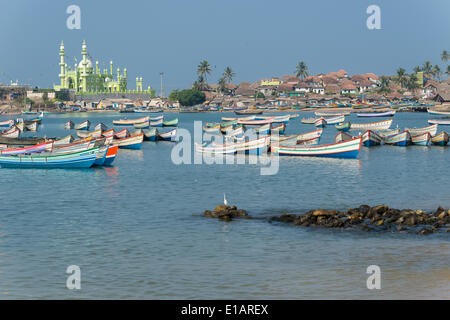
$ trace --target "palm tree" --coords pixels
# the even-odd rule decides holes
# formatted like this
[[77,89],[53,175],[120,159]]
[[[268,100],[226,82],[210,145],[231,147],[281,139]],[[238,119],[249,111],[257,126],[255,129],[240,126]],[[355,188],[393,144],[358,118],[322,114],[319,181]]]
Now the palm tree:
[[415,89],[419,87],[418,83],[417,82],[418,79],[416,75],[414,74],[412,74],[409,78],[406,83],[406,88],[411,91],[413,92],[414,90]]
[[308,67],[307,67],[305,62],[302,61],[298,63],[296,67],[296,76],[302,78],[302,79],[308,76]]
[[221,77],[218,82],[218,89],[217,87],[218,92],[223,92],[221,93],[225,92],[226,89],[225,84],[226,86],[226,81],[225,76],[223,77]]
[[422,68],[419,66],[417,66],[413,69],[414,73],[417,73],[422,71]]
[[195,80],[192,87],[197,90],[200,91],[205,90],[207,88],[207,84],[204,77],[201,74],[196,81]]
[[402,85],[402,87],[405,87],[407,81],[407,77],[406,70],[400,67],[397,70],[396,82]]
[[444,62],[448,61],[450,57],[450,56],[446,50],[443,50],[442,54],[441,52],[441,60]]
[[422,69],[424,73],[429,75],[430,73],[431,75],[432,71],[433,65],[428,61],[426,61],[423,65]]
[[204,81],[205,82],[207,82],[207,75],[209,75],[211,71],[211,67],[209,63],[205,60],[204,60],[198,65],[197,72],[198,75],[200,80],[200,76]]
[[227,67],[224,72],[223,74],[223,78],[230,83],[231,83],[233,78],[234,78],[235,74],[231,68],[229,67]]
[[434,65],[434,66],[431,72],[433,76],[437,77],[440,81],[441,74],[441,70],[438,65]]
[[390,93],[391,89],[389,87],[390,80],[389,78],[385,76],[381,76],[380,81],[380,83],[378,91],[381,93]]

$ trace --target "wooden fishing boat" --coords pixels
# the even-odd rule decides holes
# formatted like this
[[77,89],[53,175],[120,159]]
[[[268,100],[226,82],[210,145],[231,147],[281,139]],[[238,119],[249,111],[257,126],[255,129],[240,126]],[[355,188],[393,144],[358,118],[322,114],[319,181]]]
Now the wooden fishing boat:
[[91,137],[94,138],[98,138],[102,136],[102,131],[100,128],[99,130],[91,131],[83,131],[77,130],[76,133],[78,137],[83,138]]
[[21,131],[22,132],[26,131],[25,130],[25,125],[23,121],[19,121],[21,122],[16,122],[16,123],[15,127]]
[[354,139],[332,144],[325,145],[311,146],[276,146],[272,145],[271,150],[274,154],[278,154],[281,156],[308,156],[325,157],[348,158],[356,158],[360,150],[361,146],[362,136]]
[[416,136],[427,132],[431,134],[431,136],[434,136],[436,134],[438,126],[438,124],[435,124],[421,128],[405,128],[405,130],[409,131],[411,135],[412,136]]
[[51,151],[53,147],[53,141],[48,141],[37,145],[20,148],[2,149],[0,151],[0,155],[5,155],[3,156],[12,155],[17,155],[33,153],[45,151]]
[[244,130],[243,126],[239,126],[234,129],[232,128],[226,131],[225,134],[226,134],[225,137],[227,138],[231,138],[231,137],[235,138],[236,137],[240,137],[244,134]]
[[317,119],[318,121],[318,118],[302,118],[301,121],[301,123],[306,124],[314,124]]
[[136,149],[140,149],[142,145],[144,135],[145,134],[141,133],[140,134],[132,135],[129,137],[118,139],[113,140],[113,145],[117,145],[119,148]]
[[236,119],[232,120],[229,121],[225,122],[224,122],[220,124],[221,128],[226,127],[232,126],[237,124],[238,122],[238,120]]
[[396,111],[388,111],[379,113],[381,112],[375,113],[377,112],[363,113],[357,113],[357,116],[360,117],[391,117],[395,115]]
[[428,108],[427,107],[427,112],[433,115],[450,115],[450,111],[442,111],[434,109]]
[[74,128],[75,126],[74,122],[73,122],[70,120],[68,121],[64,124],[64,128],[67,130],[70,130]]
[[382,137],[378,134],[375,132],[371,130],[368,130],[364,132],[362,136],[362,143],[367,147],[375,146],[376,145],[380,145],[383,140],[383,137]]
[[316,130],[309,132],[297,135],[297,139],[298,143],[300,141],[309,140],[315,138],[320,138],[323,131],[322,127],[321,129]]
[[[301,140],[296,142],[297,145],[305,146],[316,145],[319,143],[320,137],[316,137],[318,138],[314,138],[305,140]],[[287,145],[283,143],[282,143],[282,145]]]
[[128,130],[126,129],[122,129],[124,130],[121,130],[115,133],[115,138],[120,139],[122,139],[128,137],[130,135]]
[[9,128],[15,124],[15,121],[11,119],[10,120],[0,121],[0,128]]
[[234,154],[236,153],[236,149],[234,145],[235,144],[215,145],[211,143],[204,142],[203,144],[195,143],[195,151],[200,153],[213,154]]
[[155,117],[150,117],[149,120],[151,121],[155,121],[160,120],[164,118],[164,115],[160,115]]
[[148,116],[146,117],[145,117],[134,119],[127,119],[113,120],[113,124],[119,126],[132,126],[137,123],[140,123],[145,122],[150,120],[150,117]]
[[53,143],[55,146],[69,144],[73,142],[74,140],[73,136],[71,135],[69,135],[65,137],[64,138],[53,141]]
[[20,134],[21,131],[14,125],[9,129],[4,131],[0,134],[1,137],[8,138],[15,138],[15,139],[19,138]]
[[134,127],[138,129],[145,129],[150,127],[150,121],[144,121],[146,122],[138,123],[133,124]]
[[237,115],[258,115],[263,114],[263,110],[242,110],[240,111],[235,111],[233,112]]
[[341,123],[345,121],[345,116],[343,115],[338,116],[329,118],[322,118],[325,120],[326,124],[336,124]]
[[430,119],[432,120],[428,120],[428,123],[432,124],[445,125],[450,125],[450,120],[444,120]]
[[106,155],[103,165],[106,166],[110,166],[115,159],[118,151],[119,146],[117,145],[113,146],[109,146]]
[[344,121],[346,122],[342,122],[335,125],[335,126],[338,131],[342,131],[345,132],[349,131],[351,124],[349,121]]
[[268,117],[264,119],[260,119],[263,120],[270,120],[271,118],[271,123],[282,123],[286,124],[288,123],[290,119],[290,115],[284,115],[286,116],[282,116]]
[[269,119],[257,120],[246,120],[238,119],[237,122],[239,124],[241,124],[249,126],[251,125],[258,126],[266,124],[269,124],[273,122],[273,118],[267,118]]
[[339,132],[335,137],[335,141],[336,143],[353,139],[356,138],[351,135],[345,132]]
[[153,128],[153,129],[146,130],[142,130],[144,134],[144,140],[147,141],[156,141],[157,135],[157,129]]
[[[101,146],[100,148],[99,146],[99,151],[98,151],[96,159],[94,162],[93,166],[103,166],[106,158],[106,156],[109,146]],[[113,146],[117,148],[119,147],[117,146]]]
[[271,143],[277,142],[278,144],[287,145],[296,145],[297,143],[297,135],[282,136],[278,135],[270,135]]
[[25,123],[25,126],[26,130],[36,132],[38,130],[39,122],[33,122],[29,124]]
[[205,126],[203,127],[203,131],[207,133],[219,133],[220,131],[220,125],[215,125],[217,126]]
[[435,145],[442,146],[444,146],[448,144],[449,138],[448,134],[444,131],[440,133],[431,138],[431,142]]
[[77,142],[69,144],[63,145],[53,146],[52,154],[64,154],[83,151],[96,147],[103,146],[103,144],[90,140],[92,141]]
[[254,134],[261,135],[268,135],[270,131],[270,124],[266,124],[259,127],[254,128],[252,129]]
[[431,135],[429,132],[425,132],[414,136],[411,135],[411,140],[412,144],[416,145],[425,146],[429,146],[431,143]]
[[335,112],[323,112],[317,111],[319,112],[314,112],[315,115],[319,117],[328,117],[339,116],[343,116],[350,115],[350,113],[349,111]]
[[157,134],[157,140],[166,141],[175,141],[177,132],[177,129],[175,129],[168,132],[162,133],[158,131],[156,132]]
[[27,146],[39,144],[51,140],[55,140],[55,138],[50,139],[42,138],[16,138],[4,137],[0,135],[0,144],[2,144],[8,146]]
[[163,121],[163,126],[166,127],[173,127],[178,125],[178,118],[175,118],[175,119],[167,121]]
[[391,125],[393,120],[389,119],[390,120],[379,121],[381,122],[367,123],[351,123],[350,129],[353,130],[384,130],[388,129]]
[[242,120],[255,120],[256,118],[256,116],[249,116],[247,117],[238,117],[240,118],[232,117],[222,117],[221,119],[225,125],[227,121],[228,122],[234,121],[235,123],[232,124],[237,124],[237,122],[239,119]]
[[390,136],[394,134],[396,134],[400,132],[400,131],[397,127],[396,129],[392,129],[380,130],[376,131],[377,134],[384,139],[385,137]]
[[63,154],[44,153],[32,155],[22,155],[0,156],[0,166],[3,168],[11,167],[16,168],[88,168],[92,166],[96,160],[99,149],[98,147],[78,152]]
[[163,119],[159,119],[161,120],[151,121],[150,122],[150,126],[153,127],[162,127],[163,125]]
[[403,131],[389,136],[384,137],[384,143],[387,144],[398,146],[407,146],[412,143],[411,142],[411,137],[410,133],[406,130]]
[[325,127],[327,123],[325,119],[321,118],[317,119],[314,123],[314,126],[320,128],[321,128]]
[[275,132],[278,132],[279,135],[284,135],[285,130],[286,126],[286,124],[284,123],[280,123],[280,124],[273,126],[270,128],[270,132],[271,134]]
[[100,123],[97,124],[94,129],[95,131],[99,130],[103,130],[104,131],[108,129],[106,125],[100,122]]
[[77,130],[89,130],[90,126],[90,121],[88,120],[86,120],[84,121],[74,128]]
[[[257,155],[262,154],[267,151],[270,144],[270,136],[265,135],[261,137],[254,139],[249,140],[243,139],[243,141],[232,144],[234,147],[237,153],[253,154]],[[230,144],[217,144],[213,142],[212,145],[221,147],[225,148]]]

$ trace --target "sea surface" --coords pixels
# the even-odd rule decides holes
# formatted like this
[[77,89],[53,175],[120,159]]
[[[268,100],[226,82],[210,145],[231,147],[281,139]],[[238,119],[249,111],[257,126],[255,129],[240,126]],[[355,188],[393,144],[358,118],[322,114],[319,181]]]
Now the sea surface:
[[[450,207],[450,147],[404,147],[384,146],[368,149],[363,147],[357,159],[331,159],[296,157],[280,157],[278,173],[271,175],[261,175],[261,164],[250,164],[248,156],[244,164],[174,164],[171,155],[175,142],[145,142],[141,150],[120,149],[113,166],[88,169],[61,169],[41,170],[0,169],[0,299],[309,299],[413,299],[450,299],[450,232],[425,236],[403,233],[346,231],[296,227],[259,220],[243,220],[224,222],[199,216],[204,211],[223,203],[224,193],[229,202],[257,217],[268,217],[285,213],[302,213],[314,208],[343,209],[365,205],[386,204],[395,208],[434,210],[439,206]],[[100,121],[112,128],[112,120],[127,117],[132,118],[144,116],[122,113],[46,114],[37,136],[62,137],[70,133],[62,125],[71,118],[76,124],[89,118],[93,126]],[[226,113],[167,113],[165,119],[180,118],[179,126],[193,133],[194,121],[216,122],[223,116],[234,116]],[[392,127],[424,127],[432,116],[425,113],[396,113]],[[67,267],[75,264],[81,268],[81,290],[70,290],[66,288]],[[368,265],[378,265],[381,270],[381,290],[369,290],[366,285]],[[285,134],[293,134],[314,130],[313,125],[300,124],[301,117],[312,117],[312,113],[301,113],[300,118],[290,120]],[[320,143],[332,143],[337,132],[333,125],[326,128]],[[348,119],[355,122],[379,121],[383,118],[365,119],[351,115]]]

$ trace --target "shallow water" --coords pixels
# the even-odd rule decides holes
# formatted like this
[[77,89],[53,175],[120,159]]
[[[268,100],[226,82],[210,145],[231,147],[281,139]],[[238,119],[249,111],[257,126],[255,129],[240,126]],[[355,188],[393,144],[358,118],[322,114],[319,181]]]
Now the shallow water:
[[[247,210],[252,216],[266,217],[287,212],[300,213],[314,208],[343,209],[364,204],[374,205],[384,203],[395,208],[434,209],[438,206],[450,207],[448,165],[450,158],[450,147],[399,147],[385,146],[362,149],[358,159],[281,158],[278,174],[261,176],[259,164],[231,165],[174,165],[171,160],[172,143],[145,142],[142,150],[120,150],[113,167],[82,170],[37,170],[1,169],[0,200],[0,299],[30,298],[59,299],[84,298],[117,299],[208,299],[233,298],[277,299],[450,298],[450,233],[443,233],[426,236],[301,228],[257,220],[246,220],[227,223],[195,216],[222,203],[225,192],[229,203]],[[69,133],[63,129],[63,123],[70,119],[78,123],[88,116],[93,126],[100,121],[111,127],[113,119],[143,116],[124,114],[90,114],[46,115],[38,135],[63,136]],[[179,127],[193,130],[193,120],[213,122],[228,114],[214,113],[198,114],[167,114],[166,118],[180,117]],[[421,113],[397,113],[392,127],[423,127],[431,116]],[[366,286],[366,268],[373,264],[381,266],[382,290],[368,290]],[[65,269],[70,265],[78,265],[81,269],[81,290],[67,290]],[[285,134],[312,131],[314,126],[302,124],[298,118],[290,121]],[[337,131],[332,127],[326,127],[321,143],[331,143]],[[352,115],[349,121],[366,122],[383,120],[364,119]]]

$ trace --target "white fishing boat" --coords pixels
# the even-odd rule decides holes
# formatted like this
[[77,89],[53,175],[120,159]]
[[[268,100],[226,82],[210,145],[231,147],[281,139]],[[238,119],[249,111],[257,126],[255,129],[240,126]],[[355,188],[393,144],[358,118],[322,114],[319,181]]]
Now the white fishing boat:
[[391,125],[393,120],[389,119],[390,120],[378,121],[380,122],[366,123],[351,123],[350,129],[353,130],[384,130],[388,129]]

